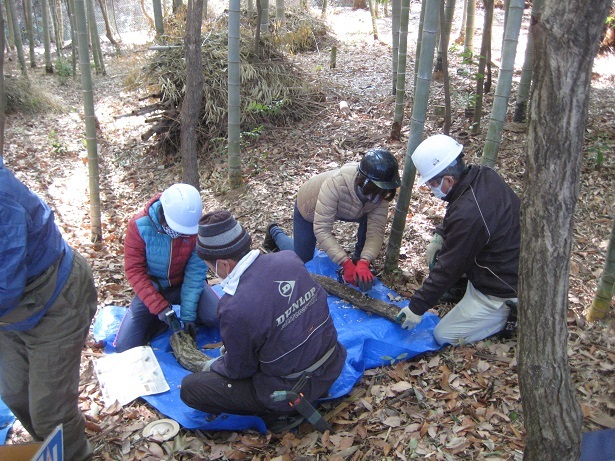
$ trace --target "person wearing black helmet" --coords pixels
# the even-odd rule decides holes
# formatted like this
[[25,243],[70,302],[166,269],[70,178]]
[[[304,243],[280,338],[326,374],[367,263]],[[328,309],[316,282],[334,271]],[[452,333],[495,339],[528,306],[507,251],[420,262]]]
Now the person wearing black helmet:
[[[328,254],[331,260],[342,267],[344,282],[359,286],[363,292],[371,289],[374,277],[370,269],[370,264],[380,253],[382,246],[387,219],[389,202],[395,197],[396,190],[401,184],[397,160],[387,149],[376,148],[368,151],[360,161],[346,164],[339,168],[315,175],[303,184],[299,190],[294,209],[294,238],[289,237],[275,222],[268,226],[263,246],[267,251],[294,250],[305,263],[313,258],[316,245]],[[353,254],[349,255],[332,233],[334,221],[358,222],[357,239]]]

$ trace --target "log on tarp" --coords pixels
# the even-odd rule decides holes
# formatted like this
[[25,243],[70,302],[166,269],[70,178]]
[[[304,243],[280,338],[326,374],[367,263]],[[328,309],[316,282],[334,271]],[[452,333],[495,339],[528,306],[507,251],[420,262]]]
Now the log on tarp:
[[184,368],[192,372],[196,372],[203,371],[203,368],[210,357],[200,351],[194,338],[184,331],[180,331],[172,334],[169,341],[174,354],[179,364]]
[[370,313],[376,314],[394,322],[399,323],[396,318],[400,310],[399,306],[366,296],[366,295],[344,284],[338,282],[328,277],[316,274],[311,274],[312,278],[322,286],[328,293],[336,296],[348,302],[358,308]]

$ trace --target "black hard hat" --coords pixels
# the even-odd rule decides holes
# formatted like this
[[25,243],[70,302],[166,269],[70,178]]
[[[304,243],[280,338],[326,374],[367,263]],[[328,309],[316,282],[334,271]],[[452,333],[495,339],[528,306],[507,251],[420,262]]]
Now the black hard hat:
[[398,188],[401,184],[398,168],[398,164],[396,158],[387,150],[380,147],[375,149],[370,149],[364,156],[359,165],[359,172],[365,176],[377,186],[380,188],[389,190]]

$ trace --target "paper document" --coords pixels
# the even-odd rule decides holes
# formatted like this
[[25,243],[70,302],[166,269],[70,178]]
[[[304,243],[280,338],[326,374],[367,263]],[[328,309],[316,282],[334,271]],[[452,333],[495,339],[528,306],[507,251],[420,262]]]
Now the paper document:
[[93,362],[94,367],[100,386],[106,406],[112,405],[117,400],[120,404],[124,405],[141,396],[164,392],[170,389],[151,347],[147,346],[139,346],[120,353],[108,355]]

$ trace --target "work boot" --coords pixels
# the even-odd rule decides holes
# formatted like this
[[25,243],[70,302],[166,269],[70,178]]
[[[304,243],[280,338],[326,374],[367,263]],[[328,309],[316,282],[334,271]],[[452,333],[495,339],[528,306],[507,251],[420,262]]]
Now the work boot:
[[288,415],[286,416],[281,416],[270,424],[267,424],[267,429],[273,433],[280,433],[284,431],[289,431],[297,427],[302,424],[305,419],[302,415]]
[[277,227],[277,223],[270,223],[267,228],[265,234],[265,238],[263,242],[263,248],[269,253],[278,252],[279,248],[276,243],[271,233],[273,227]]
[[503,339],[511,339],[516,333],[518,320],[517,307],[517,303],[513,301],[509,300],[504,303],[509,307],[509,313],[504,327],[500,333],[500,337]]
[[464,296],[466,291],[468,279],[465,277],[461,277],[448,291],[444,293],[440,299],[439,298],[438,304],[457,304]]

